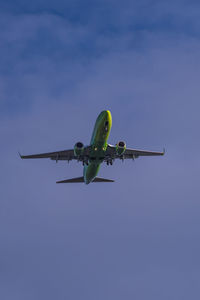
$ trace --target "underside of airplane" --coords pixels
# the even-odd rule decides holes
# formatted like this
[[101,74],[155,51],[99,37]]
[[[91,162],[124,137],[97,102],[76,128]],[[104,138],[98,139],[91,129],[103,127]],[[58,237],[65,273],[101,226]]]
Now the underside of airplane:
[[125,141],[120,141],[115,145],[111,145],[107,143],[110,132],[112,125],[112,117],[110,111],[106,110],[101,112],[96,121],[92,136],[91,141],[89,146],[84,146],[82,142],[77,142],[73,149],[59,151],[47,153],[28,155],[19,155],[23,159],[49,158],[58,162],[59,160],[68,161],[74,160],[82,162],[84,168],[82,177],[73,178],[60,181],[57,181],[57,183],[78,183],[83,182],[87,184],[94,182],[114,182],[114,180],[106,179],[97,177],[100,167],[100,165],[104,162],[108,165],[112,165],[116,158],[122,160],[130,159],[134,160],[140,156],[159,156],[164,155],[165,151],[161,152],[150,151],[127,148]]

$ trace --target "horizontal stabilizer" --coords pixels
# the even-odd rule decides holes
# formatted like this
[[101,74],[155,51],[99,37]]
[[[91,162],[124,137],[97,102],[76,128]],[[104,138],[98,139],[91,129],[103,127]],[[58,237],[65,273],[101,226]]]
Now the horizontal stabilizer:
[[91,182],[114,182],[114,180],[107,179],[98,177],[97,177]]
[[[78,178],[74,178],[61,181],[57,181],[56,183],[80,183],[84,182],[84,177],[76,177]],[[106,179],[98,177],[97,177],[91,182],[114,182],[114,180]]]
[[61,181],[57,181],[56,183],[79,183],[84,182],[84,177],[76,177],[78,178],[74,178]]

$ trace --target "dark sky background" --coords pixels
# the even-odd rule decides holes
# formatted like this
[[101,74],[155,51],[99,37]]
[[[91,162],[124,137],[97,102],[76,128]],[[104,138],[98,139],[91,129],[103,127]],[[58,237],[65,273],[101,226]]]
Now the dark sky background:
[[[56,0],[14,1],[9,0],[0,2],[0,174],[0,299],[7,300],[81,299],[90,300],[126,299],[149,300],[200,300],[200,161],[199,157],[200,141],[199,135],[200,121],[199,115],[200,105],[200,5],[198,1],[160,1],[146,0],[134,1]],[[99,176],[117,180],[114,184],[66,185],[55,185],[56,180],[82,176],[82,165],[76,162],[56,164],[49,160],[39,160],[21,161],[18,156],[18,151],[24,154],[38,153],[72,148],[77,141],[89,144],[96,116],[104,109],[112,110],[113,126],[109,142],[113,144],[122,139],[130,147],[161,151],[166,147],[165,157],[140,158],[134,162],[115,162],[113,167],[102,166]]]

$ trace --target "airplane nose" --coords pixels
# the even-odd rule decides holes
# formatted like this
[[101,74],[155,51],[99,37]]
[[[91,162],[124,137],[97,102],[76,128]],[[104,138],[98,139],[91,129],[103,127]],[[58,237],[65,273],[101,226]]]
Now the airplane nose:
[[107,110],[103,110],[105,111],[102,111],[100,115],[104,116],[104,117],[108,115],[109,113],[109,111]]
[[112,116],[110,111],[108,110],[106,111],[107,119],[110,125],[112,124]]
[[101,119],[102,120],[105,122],[108,122],[111,126],[112,124],[112,116],[110,111],[108,110],[104,110],[104,112],[103,110],[99,116]]
[[110,112],[109,110],[106,110],[106,114],[108,118],[109,117],[111,113]]

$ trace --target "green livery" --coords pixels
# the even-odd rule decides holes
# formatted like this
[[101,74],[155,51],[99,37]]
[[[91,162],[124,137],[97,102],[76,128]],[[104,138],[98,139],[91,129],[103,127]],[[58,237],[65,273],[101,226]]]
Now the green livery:
[[101,165],[104,161],[108,165],[112,165],[115,159],[119,159],[123,161],[125,159],[130,159],[134,160],[140,156],[157,156],[164,155],[165,151],[161,152],[150,151],[127,148],[125,142],[120,141],[115,145],[111,145],[107,143],[110,133],[112,125],[112,118],[111,114],[109,110],[103,110],[99,115],[96,121],[95,125],[89,146],[85,146],[80,142],[76,143],[73,149],[59,151],[47,153],[28,155],[24,156],[20,155],[21,159],[49,158],[57,162],[61,160],[70,162],[68,161],[74,160],[81,161],[84,167],[83,176],[75,178],[59,181],[56,183],[74,183],[85,182],[85,184],[89,184],[91,182],[113,182],[113,180],[97,177]]
[[112,117],[110,111],[106,110],[108,111],[102,111],[98,117],[96,121],[91,140],[90,144],[91,148],[89,163],[89,164],[84,166],[84,173],[83,171],[84,178],[84,182],[87,184],[94,180],[98,173],[100,168],[100,164],[104,161],[105,154],[107,149],[107,142],[110,132],[112,125]]

